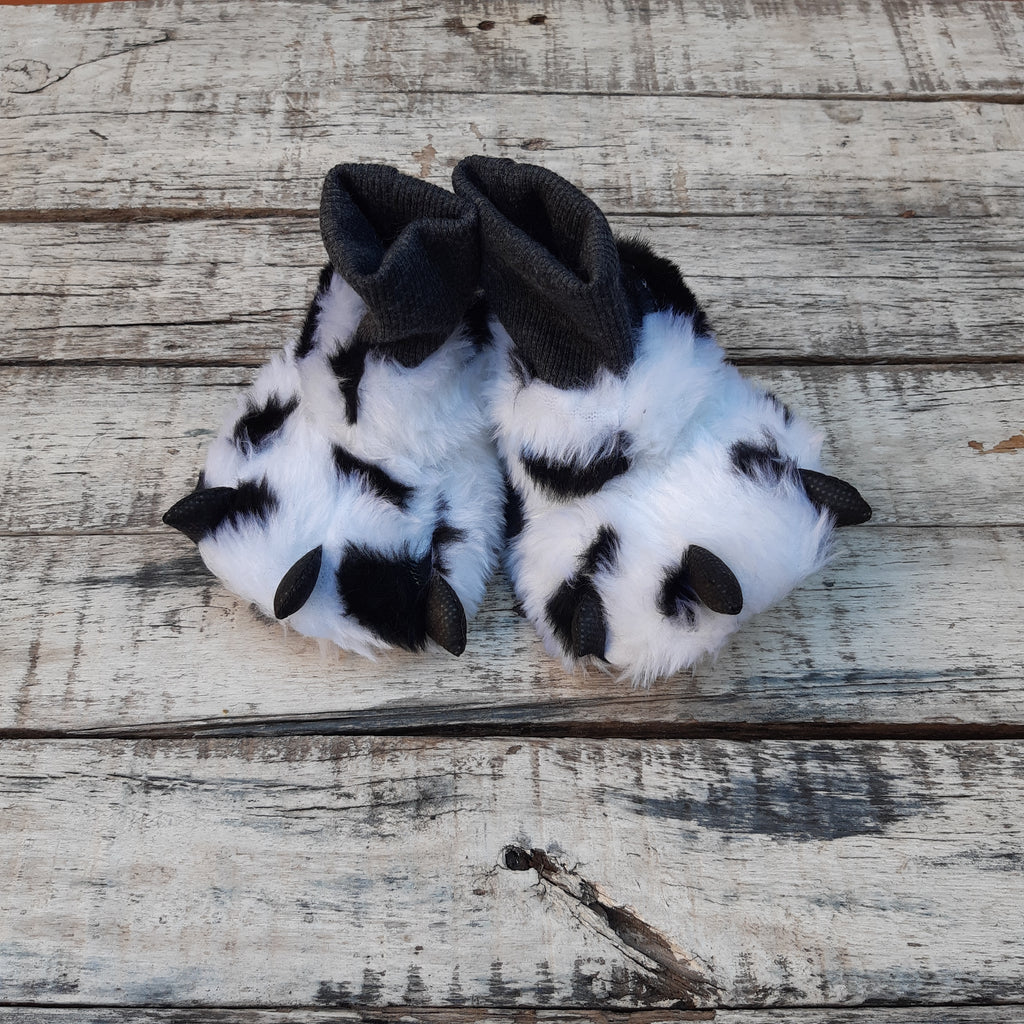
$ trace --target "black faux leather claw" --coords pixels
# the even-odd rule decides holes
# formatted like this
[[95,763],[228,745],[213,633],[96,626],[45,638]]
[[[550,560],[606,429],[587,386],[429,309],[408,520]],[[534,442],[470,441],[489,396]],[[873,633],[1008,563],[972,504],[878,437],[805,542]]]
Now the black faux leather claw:
[[274,596],[274,612],[277,619],[285,619],[302,608],[311,595],[316,585],[321,567],[323,549],[321,545],[305,554],[295,562],[280,581]]
[[195,491],[180,500],[163,515],[162,520],[165,524],[181,532],[195,543],[217,528],[226,516],[233,511],[237,493],[236,488],[226,487],[212,487]]
[[697,545],[691,545],[685,552],[678,567],[669,571],[665,576],[659,598],[659,606],[663,614],[670,616],[678,614],[682,602],[692,625],[694,602],[699,601],[712,611],[727,615],[737,615],[742,611],[743,603],[742,589],[735,575],[724,561],[707,549]]
[[595,592],[585,592],[580,599],[572,618],[571,631],[572,653],[577,658],[592,656],[604,659],[607,643],[607,627],[600,599]]
[[684,559],[689,571],[690,585],[703,604],[711,610],[726,615],[737,615],[742,611],[743,603],[742,589],[735,575],[724,561],[707,549],[697,545],[691,545],[686,551]]
[[799,469],[798,472],[805,491],[811,502],[818,508],[832,513],[838,526],[858,525],[871,519],[872,511],[869,505],[852,485],[838,478],[807,469]]
[[428,582],[426,605],[426,634],[451,654],[457,657],[464,652],[467,640],[467,622],[464,609],[455,591],[440,573],[434,572]]

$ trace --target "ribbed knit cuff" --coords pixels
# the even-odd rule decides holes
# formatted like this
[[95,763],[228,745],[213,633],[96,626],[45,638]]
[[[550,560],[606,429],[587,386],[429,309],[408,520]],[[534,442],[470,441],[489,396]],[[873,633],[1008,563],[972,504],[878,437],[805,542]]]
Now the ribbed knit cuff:
[[601,368],[622,375],[633,360],[638,313],[624,289],[615,239],[603,213],[585,194],[560,176],[543,168],[506,159],[471,156],[461,161],[453,172],[455,193],[473,202],[479,213],[483,263],[480,277],[492,309],[511,337],[529,372],[562,389],[590,384]]
[[389,356],[406,366],[415,366],[439,347],[454,330],[478,289],[479,257],[477,214],[472,204],[430,183],[401,174],[393,167],[369,164],[341,164],[326,175],[321,199],[320,220],[323,241],[333,267],[368,306],[357,330],[356,343],[372,349],[387,350]]

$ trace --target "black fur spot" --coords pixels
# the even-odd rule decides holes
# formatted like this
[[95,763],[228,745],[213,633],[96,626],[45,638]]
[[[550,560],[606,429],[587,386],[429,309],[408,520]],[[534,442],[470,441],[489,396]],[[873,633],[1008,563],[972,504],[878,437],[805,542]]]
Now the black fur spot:
[[244,451],[250,449],[259,450],[271,435],[280,430],[288,416],[298,407],[298,397],[292,397],[286,403],[275,394],[270,396],[262,407],[255,406],[251,401],[246,412],[238,421],[233,432],[233,438],[235,445]]
[[766,397],[770,400],[776,410],[782,414],[784,424],[788,426],[792,423],[794,417],[791,409],[772,392],[765,392]]
[[347,421],[351,425],[356,423],[358,414],[358,390],[365,368],[365,362],[369,347],[354,337],[349,347],[341,350],[328,360],[331,368],[338,380],[338,387],[345,403]]
[[279,506],[278,499],[264,476],[259,482],[246,481],[239,484],[236,489],[236,496],[233,508],[226,520],[235,526],[239,525],[242,519],[248,518],[258,520],[265,524],[271,515]]
[[578,570],[572,577],[562,583],[546,604],[545,611],[553,631],[566,653],[574,657],[592,656],[603,657],[603,646],[598,650],[598,638],[604,635],[600,598],[591,578],[597,571],[612,568],[616,561],[619,543],[618,534],[610,527],[604,526],[598,533],[594,541],[578,559]]
[[466,332],[478,351],[490,345],[491,337],[489,323],[490,310],[485,296],[482,292],[472,303],[465,312],[463,319]]
[[447,561],[447,554],[446,550],[450,545],[462,542],[467,538],[464,530],[453,526],[445,519],[441,518],[437,522],[431,538],[431,548],[433,559],[433,565],[438,572],[446,576],[450,571],[450,567]]
[[625,284],[627,288],[642,305],[658,311],[671,310],[675,313],[692,317],[696,334],[706,334],[711,330],[709,321],[693,293],[683,279],[677,267],[670,261],[655,254],[648,243],[639,238],[616,239]]
[[615,530],[608,526],[603,526],[590,546],[580,557],[580,571],[587,575],[592,576],[599,570],[607,570],[613,568],[617,560],[619,544],[619,537]]
[[328,291],[333,275],[333,268],[329,262],[321,270],[315,295],[307,311],[295,351],[295,357],[299,359],[304,358],[314,349],[314,338],[319,308],[319,300]]
[[418,558],[407,551],[390,555],[373,551],[361,545],[351,545],[344,550],[336,575],[338,592],[349,615],[385,642],[412,651],[422,650],[426,641],[427,586],[431,575],[430,552]]
[[630,441],[627,435],[619,434],[614,440],[609,453],[589,463],[558,462],[538,456],[521,455],[524,468],[530,479],[554,498],[568,500],[596,493],[610,480],[625,473],[629,467],[629,461],[624,451]]
[[206,488],[205,476],[205,470],[200,470],[195,488],[195,490],[202,490]]
[[332,452],[336,468],[342,476],[359,476],[379,497],[404,510],[414,492],[413,488],[396,480],[380,467],[359,459],[340,446],[332,446]]
[[505,536],[506,540],[510,540],[521,532],[525,524],[525,516],[522,496],[506,475],[505,480],[505,502],[504,506]]
[[780,454],[777,443],[774,439],[768,439],[762,442],[746,441],[737,441],[730,446],[730,458],[736,471],[754,480],[769,482],[777,482],[786,471],[789,464]]

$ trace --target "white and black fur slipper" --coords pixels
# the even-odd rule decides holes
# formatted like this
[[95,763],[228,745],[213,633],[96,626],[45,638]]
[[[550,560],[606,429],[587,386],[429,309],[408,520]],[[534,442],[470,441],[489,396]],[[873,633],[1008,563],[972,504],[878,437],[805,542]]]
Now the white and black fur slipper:
[[299,338],[264,367],[211,446],[197,489],[167,511],[163,520],[196,542],[203,560],[230,590],[301,632],[366,655],[392,647],[420,651],[430,639],[457,656],[466,647],[467,621],[480,603],[501,542],[503,478],[481,400],[494,360],[477,291],[479,259],[476,207],[440,188],[379,165],[338,165],[326,176],[321,203],[321,231],[330,261],[323,271]]
[[494,317],[490,325],[500,360],[491,389],[490,410],[511,487],[507,564],[522,608],[552,652],[572,663],[594,658],[643,683],[681,669],[716,651],[742,622],[774,603],[827,560],[833,527],[866,521],[871,510],[853,486],[820,472],[821,436],[775,397],[747,381],[723,358],[706,317],[675,266],[638,241],[616,239],[599,208],[573,185],[547,169],[503,159],[469,157],[454,169],[455,193],[474,202],[480,216],[483,282]]

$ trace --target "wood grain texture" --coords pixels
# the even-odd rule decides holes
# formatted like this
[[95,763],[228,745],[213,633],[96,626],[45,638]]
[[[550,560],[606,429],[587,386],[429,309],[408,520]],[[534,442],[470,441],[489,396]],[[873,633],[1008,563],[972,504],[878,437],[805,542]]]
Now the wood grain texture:
[[[641,233],[660,252],[677,262],[707,308],[730,355],[741,358],[830,360],[971,359],[1020,359],[1024,307],[1024,221],[1004,218],[936,219],[797,217],[769,221],[756,217],[702,218],[616,218],[612,226],[622,234]],[[155,223],[8,224],[0,237],[0,303],[6,314],[0,326],[0,357],[10,360],[131,360],[254,365],[298,331],[324,255],[314,212],[303,218]]]
[[503,95],[357,92],[327,84],[312,92],[170,93],[161,104],[131,91],[76,108],[73,92],[56,112],[36,94],[19,95],[0,117],[0,151],[7,167],[3,209],[18,212],[168,208],[194,211],[311,208],[328,168],[341,161],[384,162],[445,185],[453,165],[466,154],[479,153],[540,162],[582,186],[607,213],[877,215],[1024,216],[1024,190],[1019,171],[1024,154],[1024,105],[959,101],[925,103],[699,97],[524,94]]
[[647,735],[840,726],[860,734],[900,726],[1024,726],[1024,658],[1018,634],[1024,611],[1019,572],[1024,536],[1022,529],[916,529],[852,530],[844,534],[835,563],[734,636],[717,660],[640,691],[598,672],[570,675],[545,652],[529,624],[516,615],[508,582],[493,581],[483,608],[470,624],[468,649],[457,662],[444,652],[397,653],[376,662],[322,654],[315,642],[262,617],[233,597],[206,571],[190,543],[178,535],[0,538],[5,628],[0,636],[0,731],[167,733],[196,729],[377,732],[474,729],[520,734],[538,730]]
[[[11,426],[0,459],[0,484],[7,498],[0,506],[0,531],[163,531],[160,515],[193,487],[211,437],[234,412],[241,394],[255,373],[247,368],[55,366],[0,367],[0,416]],[[1024,422],[1024,365],[1000,364],[944,367],[754,367],[746,371],[826,432],[824,467],[860,487],[874,510],[873,525],[1021,524],[1020,482],[1014,449],[984,455],[971,442],[988,449],[1019,433]]]
[[5,1001],[162,1005],[191,1003],[252,1006],[500,1003],[509,1006],[704,1006],[839,1005],[893,999],[935,1003],[1019,997],[1024,980],[1024,889],[1013,884],[1021,869],[1024,743],[785,743],[390,740],[293,738],[275,741],[6,743],[1,750],[0,810],[22,841],[0,847],[5,906],[0,925]]
[[316,92],[326,83],[405,93],[432,91],[665,94],[933,96],[967,93],[998,97],[1021,89],[1024,60],[1024,4],[1003,0],[939,3],[929,0],[895,0],[869,5],[843,0],[808,7],[797,0],[633,4],[616,0],[596,5],[579,0],[557,3],[470,0],[451,7],[423,2],[251,3],[235,0],[217,3],[137,3],[118,9],[17,11],[5,15],[12,37],[5,49],[5,100],[32,93],[61,110],[69,99],[88,105],[115,89],[160,102],[172,93],[217,93],[225,89],[225,52],[244,53],[246,59],[231,63],[230,86],[241,91]]
[[336,1009],[319,1007],[304,1011],[197,1007],[163,1009],[144,1007],[20,1007],[0,1008],[0,1019],[7,1024],[299,1024],[489,1024],[688,1024],[695,1021],[705,1024],[1016,1024],[1024,1019],[1024,1006],[1003,1004],[995,1006],[931,1006],[921,1007],[780,1009],[702,1010],[527,1009],[479,1007],[387,1007]]

